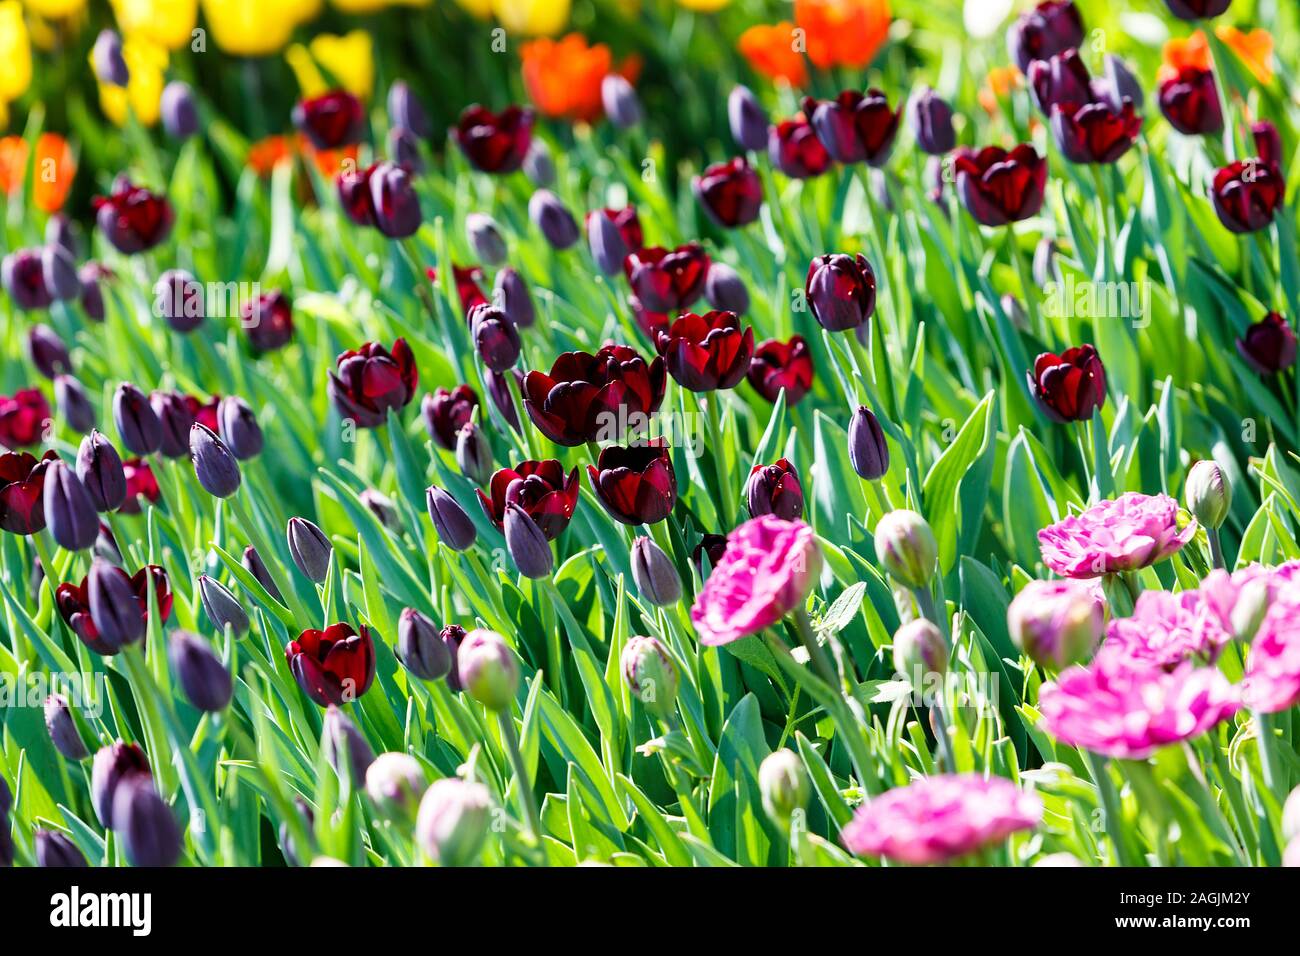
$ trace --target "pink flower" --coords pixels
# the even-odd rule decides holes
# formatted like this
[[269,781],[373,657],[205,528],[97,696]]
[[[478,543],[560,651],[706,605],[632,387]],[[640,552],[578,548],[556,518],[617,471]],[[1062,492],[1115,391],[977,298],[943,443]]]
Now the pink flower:
[[886,792],[861,806],[841,834],[842,843],[854,854],[881,856],[908,864],[922,865],[946,861],[1006,839],[1011,833],[1035,827],[1043,816],[1043,806],[1038,796],[1023,791],[1011,781],[1000,777],[985,779],[976,773],[932,776]]
[[771,515],[765,515],[745,522],[729,534],[726,550],[698,595],[690,614],[702,644],[713,646],[727,644],[776,624],[804,600],[812,588],[821,569],[822,555],[811,528],[802,521],[787,521]]
[[1147,496],[1130,491],[1117,499],[1102,501],[1078,515],[1071,515],[1039,532],[1038,537],[1044,562],[1055,573],[1070,578],[1093,578],[1108,573],[1137,570],[1159,562],[1181,549],[1193,536],[1197,528],[1194,521],[1180,531],[1178,525],[1178,504],[1168,495]]
[[1217,660],[1222,647],[1233,637],[1225,620],[1200,591],[1169,592],[1148,590],[1139,595],[1132,617],[1113,620],[1108,627],[1105,641],[1098,655],[1126,667],[1155,667],[1171,671],[1190,658],[1209,664]]
[[1271,604],[1251,643],[1243,685],[1245,701],[1252,709],[1269,713],[1284,711],[1300,701],[1300,599],[1275,599]]
[[1056,682],[1044,684],[1039,693],[1039,708],[1043,730],[1062,742],[1106,756],[1124,759],[1144,759],[1162,746],[1196,737],[1237,711],[1240,705],[1238,691],[1217,669],[1185,663],[1168,672],[1155,668],[1130,668],[1121,661],[1100,654],[1090,667],[1073,667],[1061,673]]

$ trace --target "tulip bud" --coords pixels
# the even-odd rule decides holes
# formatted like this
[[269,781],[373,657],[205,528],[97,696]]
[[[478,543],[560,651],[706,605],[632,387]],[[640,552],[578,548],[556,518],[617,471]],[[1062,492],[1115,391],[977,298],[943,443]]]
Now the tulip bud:
[[96,423],[95,412],[84,389],[74,376],[64,374],[57,376],[54,380],[55,397],[61,414],[69,428],[77,432],[85,433],[93,429]]
[[97,78],[106,85],[126,87],[129,81],[130,73],[124,58],[121,38],[114,30],[104,29],[98,35],[92,49],[92,64]]
[[135,455],[142,457],[158,452],[162,439],[162,425],[144,393],[130,383],[122,383],[116,391],[113,402],[113,412],[115,425],[124,446]]
[[322,724],[321,745],[330,764],[342,776],[341,758],[346,757],[354,786],[363,785],[368,770],[375,760],[374,752],[364,736],[338,706],[329,704]]
[[240,460],[247,460],[257,456],[263,449],[263,435],[253,410],[243,399],[236,396],[227,396],[221,400],[218,406],[217,415],[220,437],[234,456]]
[[626,243],[617,225],[612,218],[599,209],[589,214],[586,219],[586,224],[588,243],[593,259],[600,271],[609,277],[622,271],[624,261],[628,253]]
[[44,868],[87,868],[88,864],[84,855],[69,837],[58,831],[40,829],[34,833],[34,848],[37,865]]
[[450,668],[446,674],[446,681],[450,690],[455,693],[460,693],[463,689],[460,684],[458,663],[459,649],[467,635],[466,629],[455,624],[445,625],[439,632],[439,637],[450,656]]
[[653,605],[663,607],[671,606],[680,599],[682,590],[680,577],[669,556],[650,537],[642,536],[636,539],[631,550],[631,566],[632,576],[640,594]]
[[369,171],[369,184],[374,224],[381,233],[389,238],[400,239],[414,235],[421,225],[422,215],[419,199],[411,180],[411,173],[405,168],[390,162],[381,162]]
[[415,609],[405,607],[399,618],[396,656],[406,669],[418,678],[428,681],[437,680],[447,675],[453,666],[451,650],[431,621]]
[[358,496],[360,500],[383,525],[396,533],[400,532],[401,524],[395,503],[387,496],[373,489],[364,489]]
[[1048,283],[1055,280],[1057,272],[1055,264],[1056,244],[1054,240],[1049,237],[1042,237],[1035,249],[1032,267],[1033,280],[1039,288],[1045,288]]
[[455,456],[458,466],[466,477],[480,485],[486,484],[492,475],[493,469],[491,450],[477,425],[469,422],[458,431]]
[[68,551],[84,550],[93,546],[99,533],[99,521],[91,495],[71,467],[59,459],[50,462],[45,473],[43,494],[45,515],[48,527],[56,542]]
[[622,129],[627,129],[638,125],[642,120],[642,108],[634,87],[625,77],[615,73],[605,75],[601,85],[602,104],[606,115],[614,125]]
[[475,542],[477,534],[474,524],[468,515],[455,499],[441,488],[430,486],[426,491],[426,506],[433,525],[442,543],[456,551],[464,551],[472,547]]
[[1215,530],[1221,527],[1229,514],[1231,502],[1231,487],[1218,464],[1211,460],[1202,460],[1195,463],[1188,474],[1185,484],[1185,498],[1188,510],[1206,529]]
[[877,524],[874,534],[877,559],[886,570],[902,583],[912,588],[925,588],[933,576],[938,554],[937,543],[929,525],[921,515],[909,510],[895,510],[884,515]]
[[254,547],[250,545],[244,549],[241,564],[275,600],[283,603],[283,597],[260,556]]
[[1268,612],[1270,601],[1270,590],[1266,580],[1257,579],[1248,582],[1243,586],[1231,611],[1230,620],[1234,636],[1244,643],[1249,643],[1254,637]]
[[1130,101],[1135,109],[1140,110],[1144,104],[1144,94],[1140,83],[1123,60],[1107,52],[1104,57],[1103,76],[1095,83],[1102,97],[1115,111],[1122,110],[1125,101]]
[[[424,172],[425,166],[420,149],[420,140],[414,132],[404,127],[396,126],[390,128],[387,137],[388,155],[392,162],[407,169],[417,175]],[[344,188],[342,179],[340,179],[340,189]]]
[[545,188],[551,186],[555,182],[556,174],[553,160],[548,147],[539,139],[533,139],[522,163],[522,169],[528,179],[536,186]]
[[64,213],[55,213],[47,220],[45,232],[45,246],[56,246],[65,250],[74,260],[78,258],[80,244],[77,237],[77,227]]
[[217,435],[202,424],[195,423],[191,426],[189,443],[191,460],[200,485],[210,494],[219,498],[228,498],[237,491],[241,483],[240,469],[235,457]]
[[61,246],[55,245],[46,245],[41,251],[41,264],[45,286],[53,300],[68,302],[75,300],[81,295],[82,287],[75,260],[71,252]]
[[240,602],[232,592],[215,579],[207,575],[199,575],[197,582],[200,601],[209,620],[219,631],[224,631],[228,626],[237,638],[246,634],[250,626],[250,621]]
[[91,262],[82,267],[78,272],[78,278],[80,285],[80,298],[82,307],[88,319],[97,322],[102,322],[105,317],[105,309],[103,295],[99,280],[108,273],[98,264]]
[[333,546],[320,528],[310,521],[300,517],[292,517],[288,523],[287,530],[287,540],[291,556],[295,564],[304,575],[315,583],[323,583],[327,578]]
[[84,760],[89,754],[71,712],[69,703],[66,697],[60,694],[50,694],[44,702],[44,719],[51,741],[56,749],[65,759],[76,761]]
[[498,272],[495,280],[493,301],[495,306],[505,313],[518,328],[527,328],[533,326],[535,319],[535,310],[528,288],[519,272],[513,268],[507,267]]
[[783,748],[768,755],[759,766],[758,780],[763,807],[769,818],[779,825],[786,826],[795,812],[805,808],[809,795],[809,783],[807,773],[802,760],[791,750]]
[[474,699],[492,711],[508,711],[515,698],[520,678],[518,664],[514,653],[501,635],[487,629],[474,629],[467,634],[458,651],[457,665],[460,684]]
[[431,129],[427,116],[422,104],[405,81],[397,80],[390,86],[387,98],[387,110],[391,126],[407,128],[422,140],[430,135]]
[[92,765],[90,792],[92,805],[101,824],[111,830],[114,826],[114,796],[123,780],[133,777],[141,777],[146,780],[150,780],[150,765],[142,750],[136,745],[119,740],[100,749],[95,755]]
[[125,572],[119,568],[97,559],[93,561],[88,577],[88,600],[91,619],[99,633],[101,642],[116,652],[126,645],[143,639],[146,627],[140,603]]
[[772,465],[755,465],[746,483],[745,494],[748,509],[752,518],[770,514],[785,520],[797,520],[802,516],[804,508],[804,497],[798,472],[789,460],[781,459]]
[[491,807],[489,791],[482,784],[457,778],[446,778],[434,782],[426,791],[420,803],[416,826],[416,837],[424,852],[435,862],[445,866],[465,866],[476,862],[487,835]]
[[677,665],[662,643],[656,638],[648,636],[632,636],[628,641],[620,658],[620,666],[626,683],[630,691],[650,715],[666,720],[671,718],[675,712],[679,683],[679,674]]
[[738,85],[733,88],[728,97],[728,117],[731,134],[736,143],[743,149],[754,151],[760,151],[766,148],[768,141],[768,117],[751,90],[743,85]]
[[190,438],[190,429],[195,425],[195,417],[183,395],[173,392],[158,391],[151,394],[150,404],[161,425],[161,438],[159,453],[168,458],[179,458],[184,456],[188,450]]
[[163,273],[153,287],[155,314],[161,316],[174,331],[185,334],[191,332],[202,324],[205,318],[205,299],[203,286],[188,272],[176,268]]
[[927,87],[913,100],[909,116],[918,147],[927,153],[934,155],[946,154],[955,147],[955,134],[953,128],[951,107],[931,89]]
[[159,106],[160,117],[167,134],[176,140],[184,140],[194,135],[199,129],[199,119],[193,91],[189,85],[180,81],[172,81],[166,85],[161,95]]
[[707,301],[714,309],[742,315],[748,310],[750,303],[749,295],[743,280],[737,272],[729,266],[720,262],[714,262],[710,267],[705,281],[704,294]]
[[1105,618],[1105,607],[1103,599],[1097,588],[1085,581],[1033,581],[1016,595],[1008,610],[1008,627],[1012,640],[1026,655],[1042,666],[1058,670],[1089,658],[1101,640]]
[[186,697],[197,710],[216,714],[227,707],[233,694],[233,684],[231,676],[219,657],[203,639],[189,631],[179,630],[171,635],[168,651],[172,669]]
[[521,342],[515,325],[504,312],[487,304],[478,304],[471,312],[469,318],[472,336],[479,354],[485,365],[493,371],[502,372],[512,367],[518,360],[521,350]]
[[34,367],[45,378],[53,380],[59,375],[72,372],[72,363],[66,346],[56,332],[46,324],[39,324],[32,327],[28,335],[28,353]]
[[878,419],[866,405],[859,405],[850,423],[848,448],[850,461],[856,473],[865,480],[874,481],[881,479],[889,470],[890,460],[888,446]]
[[506,423],[516,432],[520,431],[520,423],[514,402],[510,380],[512,376],[522,391],[523,375],[518,369],[508,370],[501,374],[488,369],[485,375],[488,394],[492,399],[494,405]]
[[466,218],[465,225],[468,240],[477,258],[488,265],[495,266],[504,262],[507,256],[506,244],[494,219],[490,216],[479,213],[471,213]]
[[405,753],[387,752],[378,755],[368,768],[365,778],[365,789],[370,799],[383,817],[396,821],[410,821],[415,815],[421,798],[427,788],[427,783],[423,769],[417,760]]
[[893,660],[896,672],[912,679],[918,674],[943,674],[947,671],[949,650],[946,642],[938,627],[926,618],[918,618],[900,627],[894,635],[893,650]]
[[811,261],[806,280],[805,293],[808,305],[817,321],[826,329],[833,332],[856,328],[866,323],[874,313],[876,301],[876,281],[873,269],[867,259],[860,254],[853,257],[842,254],[818,256]]
[[146,776],[137,775],[123,779],[116,789],[113,799],[113,821],[127,859],[135,867],[167,867],[176,863],[182,852],[182,833],[171,810],[156,791],[152,779]]
[[564,250],[575,244],[579,237],[579,230],[572,214],[555,194],[547,189],[537,189],[529,200],[528,209],[530,218],[549,244],[556,250]]
[[511,502],[506,505],[503,525],[507,550],[518,571],[524,576],[533,579],[548,578],[553,569],[554,559],[549,543],[533,518],[518,504]]

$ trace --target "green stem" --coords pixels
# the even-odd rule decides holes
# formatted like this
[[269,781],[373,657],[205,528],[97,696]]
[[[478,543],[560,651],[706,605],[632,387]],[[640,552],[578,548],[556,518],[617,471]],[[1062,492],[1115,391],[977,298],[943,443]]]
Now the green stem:
[[1273,715],[1256,710],[1253,715],[1255,720],[1261,767],[1266,787],[1280,801],[1286,797],[1286,785],[1287,779],[1285,771],[1280,765],[1273,728]]
[[1103,812],[1105,830],[1112,843],[1116,863],[1120,866],[1128,867],[1134,865],[1123,837],[1121,812],[1119,795],[1108,773],[1105,758],[1088,751],[1084,752],[1090,771],[1098,790]]
[[842,695],[842,684],[829,658],[819,644],[805,610],[801,607],[794,612],[793,616],[801,641],[808,652],[811,664],[818,675],[833,691],[828,703],[828,710],[849,753],[851,763],[863,789],[867,789],[867,769],[871,764],[871,758],[861,734],[859,725],[846,706]]
[[1211,528],[1207,527],[1206,529],[1212,561],[1214,569],[1226,569],[1226,563],[1224,557],[1220,535],[1218,528]]
[[539,853],[544,855],[541,819],[525,766],[513,717],[507,709],[498,714],[499,724],[508,755],[516,780],[518,793],[530,835]]

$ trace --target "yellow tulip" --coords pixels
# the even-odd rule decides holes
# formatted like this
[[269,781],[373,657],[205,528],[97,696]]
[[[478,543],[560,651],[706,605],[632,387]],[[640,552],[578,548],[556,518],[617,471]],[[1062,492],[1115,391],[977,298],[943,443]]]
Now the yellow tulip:
[[40,17],[53,20],[67,18],[83,10],[87,4],[87,0],[25,0],[25,4],[28,9]]
[[693,11],[709,13],[721,10],[729,4],[732,0],[677,0],[678,4],[682,7]]
[[169,50],[177,50],[191,43],[196,25],[198,0],[112,0],[112,5],[123,36],[138,35]]
[[217,46],[231,55],[251,57],[271,55],[283,49],[289,41],[296,26],[319,12],[320,0],[201,0],[205,16]]
[[369,100],[373,92],[375,74],[372,36],[364,30],[354,30],[343,36],[324,34],[316,36],[309,45],[311,59],[331,75],[338,84],[363,100]]
[[137,122],[150,127],[157,123],[160,115],[160,99],[165,83],[165,73],[168,63],[167,50],[139,35],[126,38],[123,44],[123,56],[130,74],[127,88],[101,83],[99,87],[101,109],[110,120],[120,126],[126,122],[128,102]]
[[548,36],[557,34],[567,25],[570,12],[571,0],[492,0],[492,9],[497,19],[507,31],[513,34],[533,36]]
[[400,6],[415,7],[427,7],[431,0],[331,0],[334,7],[346,13],[359,14],[374,13],[390,7]]
[[492,16],[493,0],[456,0],[458,5],[477,19],[486,20]]
[[24,19],[21,5],[15,0],[3,0],[0,4],[0,62],[5,66],[0,72],[0,102],[12,102],[28,90],[32,79],[32,55],[30,39]]

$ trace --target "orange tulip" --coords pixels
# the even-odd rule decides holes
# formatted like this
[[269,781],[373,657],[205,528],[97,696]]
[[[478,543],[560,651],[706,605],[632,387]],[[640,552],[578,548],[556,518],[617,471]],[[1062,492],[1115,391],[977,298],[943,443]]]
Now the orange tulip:
[[996,113],[999,108],[999,98],[1007,96],[1015,89],[1022,85],[1022,77],[1018,69],[1014,66],[991,68],[986,77],[986,82],[979,92],[979,101],[982,107],[990,114]]
[[1270,83],[1273,77],[1272,61],[1274,46],[1274,39],[1266,29],[1256,29],[1244,33],[1234,27],[1223,25],[1216,28],[1216,34],[1229,48],[1233,50],[1261,83]]
[[300,136],[297,143],[297,149],[303,156],[313,162],[321,176],[328,181],[332,181],[343,169],[346,165],[350,164],[350,168],[355,170],[358,166],[359,146],[355,144],[332,150],[318,150],[304,136]]
[[1159,75],[1161,80],[1177,75],[1183,68],[1193,68],[1208,71],[1211,67],[1210,53],[1207,40],[1203,32],[1197,31],[1185,39],[1174,38],[1166,42],[1163,48],[1163,60]]
[[27,143],[21,136],[11,135],[0,138],[0,191],[7,195],[13,195],[21,189],[25,176],[29,150]]
[[40,135],[37,140],[33,178],[33,203],[42,211],[52,214],[62,209],[76,174],[76,163],[71,148],[66,139],[57,133],[47,132]]
[[805,62],[798,44],[795,25],[787,20],[771,25],[756,25],[745,30],[739,38],[737,48],[755,71],[773,80],[782,80],[796,87],[806,86],[808,80]]
[[602,80],[613,71],[632,81],[639,72],[639,61],[629,60],[616,70],[610,48],[601,42],[590,46],[585,37],[578,33],[572,33],[557,41],[547,38],[541,38],[524,43],[520,48],[524,83],[530,98],[543,115],[575,121],[591,122],[600,117],[603,111],[601,92]]
[[269,178],[279,164],[291,161],[295,153],[294,141],[289,137],[281,135],[273,135],[251,144],[246,160],[246,166],[256,171],[260,177]]
[[890,9],[887,0],[795,0],[794,9],[796,25],[805,32],[807,56],[820,69],[842,66],[861,68],[869,64],[886,41],[890,23]]

